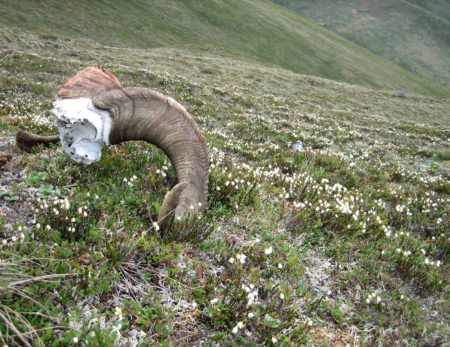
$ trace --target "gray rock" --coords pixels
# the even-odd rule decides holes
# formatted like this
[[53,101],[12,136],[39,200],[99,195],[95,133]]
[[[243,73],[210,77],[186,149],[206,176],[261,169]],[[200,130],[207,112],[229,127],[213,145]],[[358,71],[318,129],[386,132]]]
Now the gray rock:
[[296,142],[291,145],[291,149],[295,152],[300,152],[304,151],[304,146],[303,142],[299,141],[297,142]]
[[404,98],[406,97],[405,92],[401,90],[398,90],[394,92],[393,96],[395,97],[399,97]]

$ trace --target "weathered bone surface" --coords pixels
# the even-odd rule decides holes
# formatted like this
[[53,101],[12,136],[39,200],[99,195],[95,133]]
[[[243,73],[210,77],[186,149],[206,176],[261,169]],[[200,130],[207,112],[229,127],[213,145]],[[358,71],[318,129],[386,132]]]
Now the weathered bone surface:
[[[183,220],[189,215],[204,211],[207,200],[209,160],[206,143],[197,126],[188,112],[181,105],[171,98],[153,90],[144,88],[123,88],[119,80],[110,73],[97,68],[90,67],[81,71],[75,76],[68,80],[57,94],[63,99],[55,102],[53,112],[57,116],[61,142],[65,151],[76,161],[89,164],[100,159],[102,147],[132,140],[143,140],[159,147],[166,153],[174,165],[177,172],[178,182],[166,196],[159,213],[158,222],[163,229],[174,220]],[[34,145],[39,136],[27,133]],[[26,143],[21,145],[26,147]]]
[[109,145],[109,134],[111,127],[112,120],[108,112],[97,108],[92,103],[91,98],[77,98],[75,99],[62,99],[54,102],[54,107],[52,111],[57,119],[57,124],[60,134],[60,138],[64,151],[74,160],[80,163],[89,165],[100,160],[102,148]]

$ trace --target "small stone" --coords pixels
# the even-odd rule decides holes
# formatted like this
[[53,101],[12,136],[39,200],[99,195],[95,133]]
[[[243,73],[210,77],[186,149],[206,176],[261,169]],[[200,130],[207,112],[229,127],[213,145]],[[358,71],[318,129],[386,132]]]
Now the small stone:
[[299,141],[297,142],[296,142],[291,145],[291,149],[295,152],[300,152],[304,151],[304,146],[303,142]]

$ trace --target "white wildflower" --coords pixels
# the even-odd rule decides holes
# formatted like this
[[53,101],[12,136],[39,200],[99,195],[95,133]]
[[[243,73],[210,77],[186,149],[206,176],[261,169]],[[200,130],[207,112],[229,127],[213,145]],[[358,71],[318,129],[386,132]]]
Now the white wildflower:
[[115,316],[117,316],[120,321],[123,317],[122,316],[122,311],[120,307],[116,307],[115,310]]
[[241,264],[245,264],[247,256],[244,254],[237,254],[236,257],[240,262]]
[[272,246],[269,247],[264,250],[264,251],[266,255],[270,255],[271,254],[273,250]]

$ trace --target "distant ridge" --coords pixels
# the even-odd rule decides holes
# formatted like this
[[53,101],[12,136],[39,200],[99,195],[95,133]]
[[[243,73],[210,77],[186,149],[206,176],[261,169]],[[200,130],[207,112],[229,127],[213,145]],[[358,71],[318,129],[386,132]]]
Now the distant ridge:
[[312,20],[326,28],[371,51],[401,66],[410,71],[429,79],[450,89],[450,1],[444,0],[403,0],[381,1],[350,0],[346,1],[322,0],[274,0],[274,2],[284,6]]

